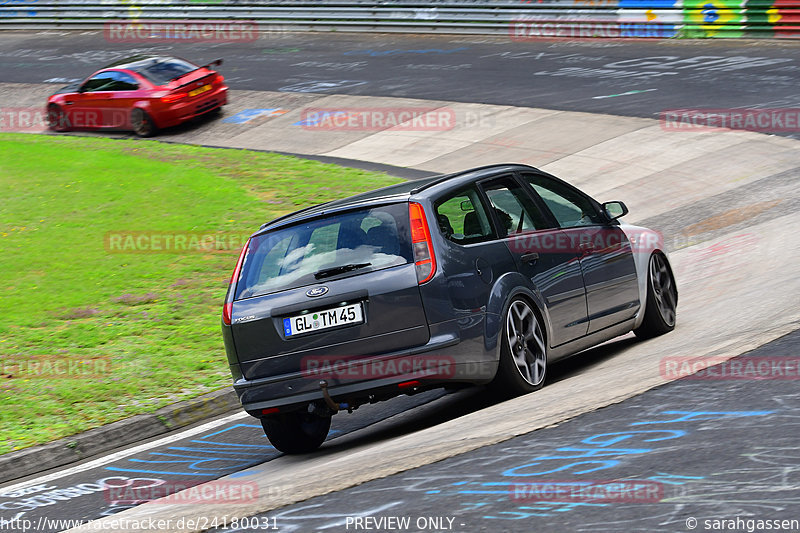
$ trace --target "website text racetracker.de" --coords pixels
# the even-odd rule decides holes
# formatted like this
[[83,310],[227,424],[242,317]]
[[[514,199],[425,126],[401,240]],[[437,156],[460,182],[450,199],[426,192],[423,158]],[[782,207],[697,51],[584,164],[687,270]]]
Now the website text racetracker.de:
[[[390,128],[394,131],[448,131],[454,129],[457,124],[457,117],[454,109],[445,107],[354,107],[352,108],[311,108],[303,109],[301,113],[301,121],[295,124],[308,130],[363,131],[377,131]],[[464,121],[466,126],[477,125],[480,114],[474,117],[466,116]]]
[[234,21],[220,20],[145,20],[107,22],[104,26],[104,34],[106,41],[114,43],[168,42],[252,42],[258,40],[261,31],[273,29],[268,27],[262,29],[255,21],[241,20]]
[[392,359],[364,358],[359,359],[336,356],[308,356],[301,359],[302,376],[315,379],[326,378],[330,379],[349,380],[380,379],[401,376],[417,378],[452,378],[456,376],[457,369],[455,359],[449,356],[435,355],[415,355]]
[[584,254],[588,249],[597,251],[618,248],[626,240],[630,243],[633,253],[649,253],[656,250],[664,250],[664,241],[662,235],[655,231],[642,228],[630,227],[623,232],[616,228],[609,229],[599,228],[589,228],[585,231],[572,232],[568,231],[538,231],[513,235],[514,239],[508,243],[513,252],[566,253]]
[[193,252],[202,253],[213,252],[240,251],[249,238],[250,234],[230,232],[213,232],[191,231],[172,232],[168,231],[108,231],[104,237],[104,245],[107,253],[189,253]]
[[21,533],[41,531],[62,531],[79,527],[95,531],[203,531],[216,528],[233,529],[250,528],[248,529],[279,531],[278,525],[275,518],[263,517],[240,517],[223,515],[225,516],[202,516],[190,518],[160,519],[151,517],[139,519],[117,518],[108,518],[96,520],[76,519],[55,519],[47,517],[40,517],[36,520],[23,518],[5,519],[0,518],[0,531],[13,531]]
[[724,129],[743,130],[766,133],[793,133],[800,132],[800,108],[776,108],[772,109],[679,109],[665,110],[660,113],[660,122],[662,129],[670,131],[704,131]]

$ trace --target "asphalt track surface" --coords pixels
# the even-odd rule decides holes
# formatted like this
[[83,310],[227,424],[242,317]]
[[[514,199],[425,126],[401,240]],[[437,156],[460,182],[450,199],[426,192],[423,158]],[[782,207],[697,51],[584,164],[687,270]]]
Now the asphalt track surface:
[[[110,460],[95,465],[92,460],[32,477],[36,482],[22,490],[0,489],[0,517],[10,521],[17,517],[38,522],[43,517],[90,520],[117,513],[146,501],[171,494],[178,490],[215,479],[270,460],[281,454],[267,441],[259,421],[238,410],[220,419],[230,419],[219,425],[179,431],[172,435],[151,439],[153,444],[138,452],[135,447],[109,454]],[[443,396],[443,391],[431,391],[411,397],[404,396],[397,402],[363,406],[352,416],[338,416],[333,419],[329,440],[348,434],[400,413],[413,410]],[[61,529],[45,527],[39,531],[57,531]]]
[[[681,108],[800,108],[800,48],[792,43],[544,41],[519,43],[502,38],[291,34],[269,35],[255,43],[202,45],[143,44],[135,46],[106,43],[100,33],[74,35],[51,33],[40,35],[0,34],[0,81],[60,85],[84,76],[111,61],[135,53],[175,54],[200,62],[222,57],[227,61],[221,69],[232,89],[242,89],[424,98],[515,105],[655,118],[665,110]],[[766,404],[786,400],[780,413],[688,427],[680,445],[666,446],[676,457],[649,452],[638,462],[625,461],[599,479],[639,478],[657,466],[657,458],[684,461],[690,451],[714,444],[715,455],[691,458],[693,476],[711,479],[722,471],[736,490],[764,479],[753,469],[736,472],[717,468],[716,458],[740,457],[743,435],[751,434],[756,457],[767,457],[790,475],[797,456],[786,450],[798,444],[794,425],[785,422],[797,400],[787,388],[796,382],[778,383],[775,394],[763,395],[764,382],[716,384],[681,382],[580,417],[590,417],[586,427],[573,421],[470,454],[276,511],[281,531],[310,531],[344,519],[345,515],[433,517],[460,510],[456,530],[531,530],[532,516],[511,523],[520,506],[542,505],[510,499],[507,485],[495,496],[473,496],[477,509],[463,510],[464,500],[452,482],[494,483],[499,470],[486,458],[494,458],[508,471],[520,456],[532,457],[583,441],[603,431],[625,431],[632,420],[645,421],[667,410],[776,410]],[[89,469],[43,482],[27,498],[56,489],[118,476],[109,483],[126,483],[122,478],[155,478],[182,483],[194,478],[213,479],[276,456],[253,419],[241,419]],[[333,438],[347,435],[365,441],[385,439],[436,424],[488,405],[478,388],[442,397],[437,392],[360,409],[355,417],[335,417]],[[95,518],[116,512],[137,502],[114,502],[98,493],[63,499],[25,512],[63,518]],[[598,530],[595,509],[578,500],[566,512],[554,511],[536,530]],[[657,530],[659,524],[635,521],[651,514],[652,505],[633,502],[627,508],[607,504],[600,510],[627,520],[610,531]],[[398,496],[397,479],[418,474],[442,475],[439,469],[457,469],[464,480],[443,479],[415,494]],[[589,370],[595,362],[615,354],[615,347],[598,349],[554,368],[562,377]],[[796,188],[796,176],[764,179],[757,194],[774,195]],[[667,232],[679,228],[689,213],[678,211],[643,222]],[[737,195],[718,196],[707,207],[709,214],[737,205]],[[799,337],[795,335],[780,340],[782,355],[796,354]],[[753,510],[746,505],[715,510],[714,518]],[[792,202],[769,214],[771,219],[797,210]],[[772,507],[796,504],[797,494],[791,493]],[[706,497],[723,506],[731,502],[709,490]],[[664,531],[685,531],[678,522],[667,522]],[[781,449],[757,455],[776,442],[786,444]],[[664,491],[679,485],[657,479]],[[668,390],[684,402],[669,403]],[[325,513],[312,510],[319,502],[326,507]],[[472,470],[462,462],[474,457]],[[669,492],[670,500],[685,493]],[[675,468],[664,475],[682,475]],[[492,516],[477,508],[489,506]],[[355,494],[360,506],[350,506]],[[795,138],[796,132],[777,132]],[[22,495],[0,501],[19,501]],[[333,530],[346,529],[342,521]],[[415,486],[406,478],[403,487]]]
[[[506,37],[377,35],[320,33],[268,33],[251,43],[204,43],[186,44],[158,43],[123,44],[106,42],[102,32],[42,32],[32,35],[9,33],[0,34],[0,70],[3,82],[36,83],[51,82],[55,85],[83,78],[112,61],[135,54],[174,54],[202,64],[220,57],[226,62],[220,69],[233,89],[404,97],[508,105],[653,118],[659,118],[663,112],[678,109],[771,109],[800,107],[800,43],[757,41],[697,41],[663,40],[659,41],[553,40],[515,42]],[[797,137],[798,124],[778,134]]]
[[[220,528],[216,531],[262,531],[275,525],[282,533],[321,531],[504,531],[517,533],[538,532],[652,532],[800,530],[800,451],[796,445],[800,428],[800,392],[793,380],[683,379],[661,386],[624,402],[578,416],[572,420],[469,453],[260,515],[242,524],[258,527]],[[795,352],[800,332],[794,332],[731,361],[782,361]]]

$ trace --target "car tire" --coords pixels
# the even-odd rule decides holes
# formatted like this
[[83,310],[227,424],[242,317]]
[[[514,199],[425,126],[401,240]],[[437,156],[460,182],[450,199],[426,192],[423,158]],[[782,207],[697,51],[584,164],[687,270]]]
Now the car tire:
[[504,323],[501,334],[501,345],[500,358],[497,373],[490,385],[491,389],[500,396],[515,396],[535,391],[543,387],[546,375],[547,363],[546,340],[540,317],[528,300],[520,297],[512,298],[504,316]]
[[141,109],[137,108],[131,112],[131,124],[134,132],[137,136],[145,138],[153,136],[157,131],[157,127],[147,112]]
[[634,334],[641,339],[647,339],[662,335],[673,330],[676,322],[676,310],[678,297],[675,281],[669,264],[665,256],[660,253],[654,253],[650,258],[648,265],[647,292],[644,317],[640,326],[634,330]]
[[69,130],[70,128],[69,120],[66,114],[60,106],[56,104],[49,104],[47,110],[47,124],[49,129],[58,132],[64,132]]
[[266,435],[272,445],[281,452],[288,454],[302,454],[314,451],[323,443],[328,434],[331,423],[331,416],[322,416],[302,411],[296,411],[272,417],[265,418],[261,420]]

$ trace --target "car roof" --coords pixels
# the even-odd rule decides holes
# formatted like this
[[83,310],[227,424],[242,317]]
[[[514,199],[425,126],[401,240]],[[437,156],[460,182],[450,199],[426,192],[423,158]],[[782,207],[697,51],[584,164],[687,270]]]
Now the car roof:
[[100,70],[111,69],[126,69],[138,72],[146,67],[163,61],[178,60],[194,65],[194,63],[182,58],[174,56],[165,56],[141,54],[117,60],[105,66]]
[[456,188],[487,177],[506,172],[517,170],[538,170],[525,164],[511,164],[497,164],[484,166],[448,174],[444,174],[400,183],[329,202],[308,207],[272,220],[262,225],[258,233],[284,226],[331,212],[374,205],[408,200],[412,196],[423,195],[426,190],[438,194],[446,189]]

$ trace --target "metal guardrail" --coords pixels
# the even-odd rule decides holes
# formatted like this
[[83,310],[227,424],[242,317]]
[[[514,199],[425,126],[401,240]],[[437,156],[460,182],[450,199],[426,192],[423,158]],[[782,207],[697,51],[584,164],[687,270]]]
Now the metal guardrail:
[[513,41],[560,37],[579,38],[597,37],[670,38],[800,38],[800,0],[520,0],[516,2],[505,0],[419,0],[376,1],[360,0],[283,0],[261,1],[215,0],[67,0],[59,2],[32,0],[0,0],[0,30],[108,30],[110,24],[127,24],[140,28],[150,28],[159,22],[189,31],[206,21],[248,22],[260,32],[315,31],[356,31],[424,33],[507,34]]

